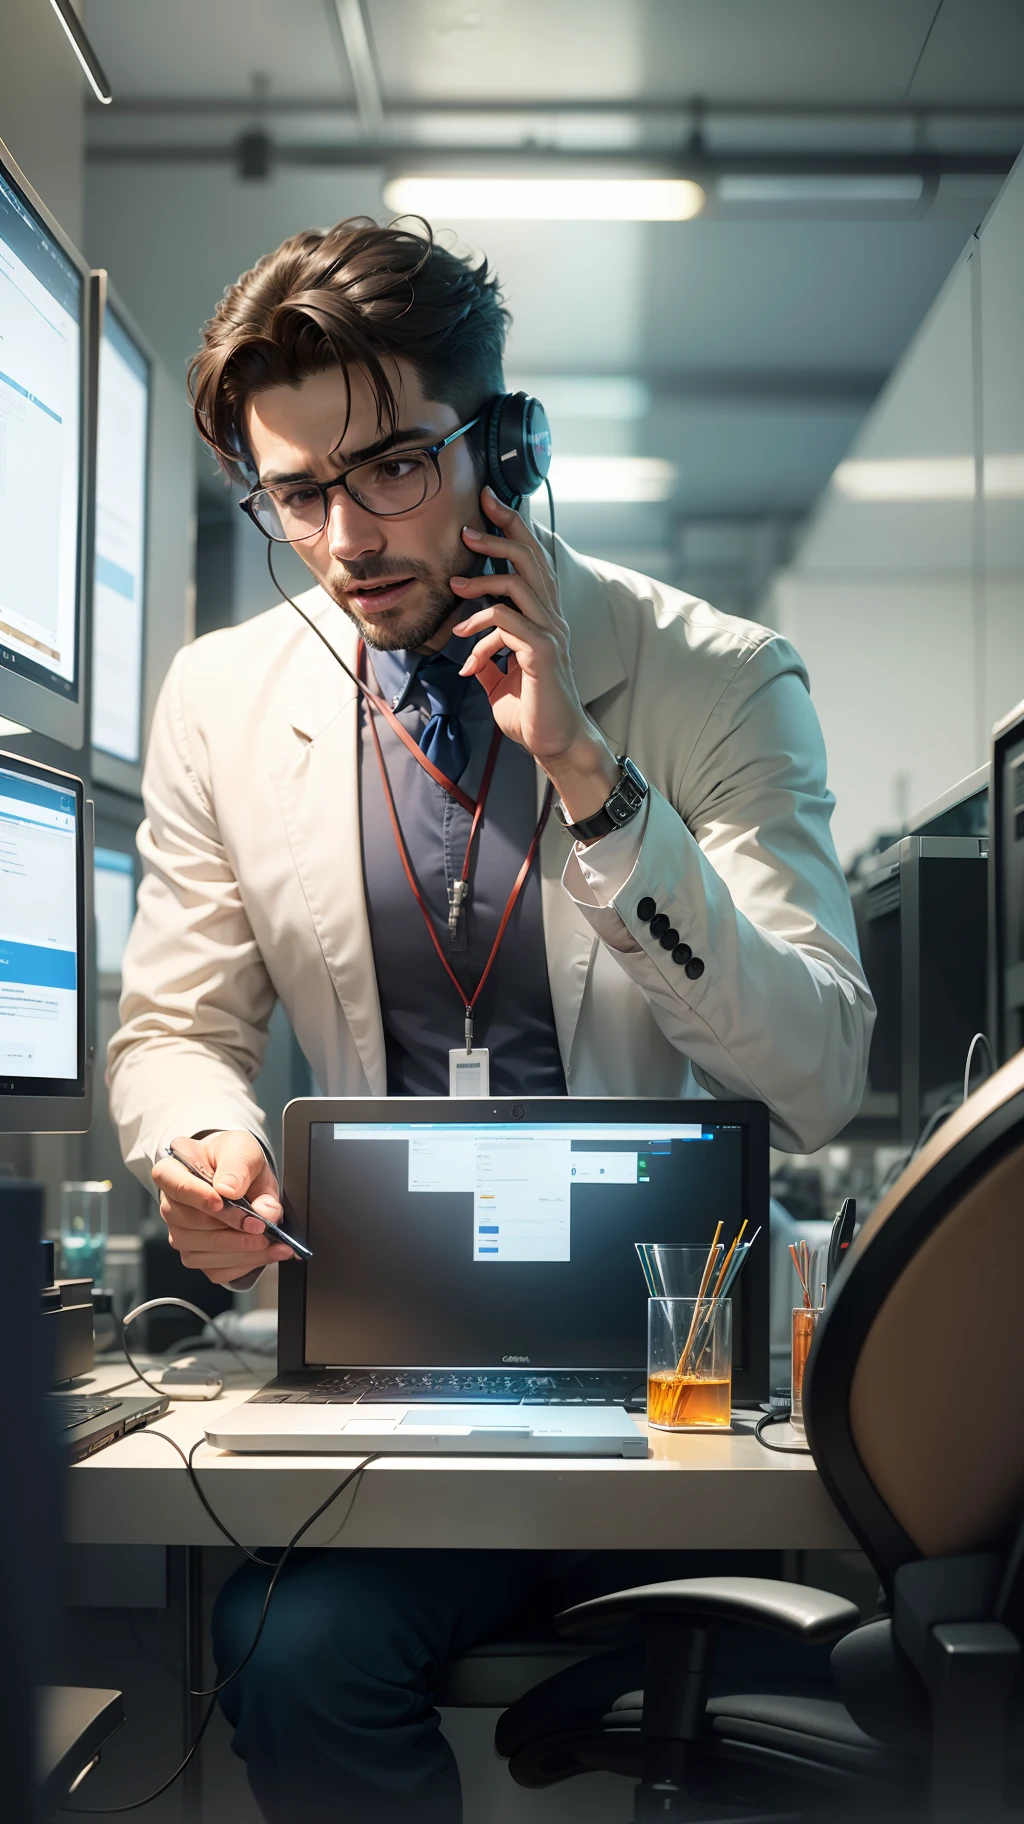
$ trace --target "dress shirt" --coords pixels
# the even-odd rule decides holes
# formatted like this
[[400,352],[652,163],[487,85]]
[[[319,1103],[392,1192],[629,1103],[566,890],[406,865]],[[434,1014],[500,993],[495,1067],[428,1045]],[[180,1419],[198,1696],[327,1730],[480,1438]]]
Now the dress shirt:
[[[449,887],[460,878],[472,817],[428,775],[380,716],[377,731],[410,862],[438,938],[467,1000],[481,978],[512,888],[535,831],[537,818],[537,768],[531,756],[513,740],[502,741],[471,864],[469,893],[454,942],[449,933]],[[360,730],[360,797],[364,882],[387,1059],[387,1091],[393,1095],[449,1095],[449,1051],[464,1041],[464,1008],[433,947],[398,856],[364,702]],[[538,870],[535,864],[519,897],[474,1015],[474,1043],[490,1050],[490,1092],[495,1095],[565,1095],[566,1089],[549,987]],[[432,711],[425,689],[417,680],[422,655],[402,652],[367,652],[378,688],[417,742]],[[470,680],[458,715],[470,750],[460,785],[470,798],[476,797],[495,725],[486,694],[475,679]],[[452,637],[443,653],[458,669],[473,643]]]

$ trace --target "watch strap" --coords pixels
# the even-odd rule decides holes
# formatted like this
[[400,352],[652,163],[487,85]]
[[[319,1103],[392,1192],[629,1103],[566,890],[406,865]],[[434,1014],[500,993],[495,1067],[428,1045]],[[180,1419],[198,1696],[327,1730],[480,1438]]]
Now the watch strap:
[[591,816],[571,823],[561,806],[557,806],[557,814],[567,834],[577,841],[593,841],[624,827],[638,814],[648,796],[649,788],[647,780],[627,755],[620,755],[615,757],[621,770],[620,778],[603,806]]

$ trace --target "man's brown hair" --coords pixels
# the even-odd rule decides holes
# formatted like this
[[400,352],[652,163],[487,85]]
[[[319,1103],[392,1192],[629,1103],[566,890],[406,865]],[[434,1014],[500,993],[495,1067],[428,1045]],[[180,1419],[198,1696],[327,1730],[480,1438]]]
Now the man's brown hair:
[[384,360],[403,356],[412,363],[428,397],[453,406],[462,418],[470,417],[492,396],[503,391],[502,354],[508,321],[496,280],[484,259],[475,267],[438,245],[427,222],[414,231],[360,217],[324,230],[308,230],[291,237],[228,288],[203,332],[202,347],[189,364],[188,377],[197,427],[231,478],[245,482],[251,467],[244,426],[245,402],[255,393],[279,384],[295,384],[314,373],[357,365],[365,370],[376,397],[382,432],[398,429],[397,402]]

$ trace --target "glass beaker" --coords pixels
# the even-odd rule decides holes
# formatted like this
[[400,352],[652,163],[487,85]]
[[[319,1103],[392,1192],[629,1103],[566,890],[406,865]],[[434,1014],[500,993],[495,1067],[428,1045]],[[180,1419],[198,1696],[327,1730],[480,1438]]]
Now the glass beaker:
[[98,1286],[102,1286],[105,1274],[106,1246],[109,1229],[109,1207],[111,1180],[98,1181],[69,1181],[62,1183],[60,1193],[60,1238],[63,1276],[70,1278],[89,1278]]

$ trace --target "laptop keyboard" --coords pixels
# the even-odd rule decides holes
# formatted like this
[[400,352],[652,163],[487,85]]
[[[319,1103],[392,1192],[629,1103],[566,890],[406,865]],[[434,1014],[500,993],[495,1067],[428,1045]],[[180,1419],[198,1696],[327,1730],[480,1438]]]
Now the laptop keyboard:
[[274,1404],[396,1404],[491,1403],[553,1406],[619,1405],[631,1410],[644,1410],[647,1386],[643,1377],[623,1373],[601,1374],[597,1373],[533,1375],[462,1371],[357,1371],[331,1370],[315,1379],[276,1384],[254,1396],[251,1403]]
[[118,1400],[73,1393],[52,1393],[47,1396],[47,1408],[53,1415],[53,1426],[56,1431],[67,1430],[94,1418],[102,1416],[117,1409],[123,1403]]

